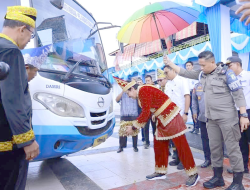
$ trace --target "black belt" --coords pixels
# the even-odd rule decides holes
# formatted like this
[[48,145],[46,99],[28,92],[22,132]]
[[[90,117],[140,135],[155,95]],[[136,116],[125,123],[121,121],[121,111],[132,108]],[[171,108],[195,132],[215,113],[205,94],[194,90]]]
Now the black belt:
[[136,120],[138,116],[121,116],[120,119],[122,121],[131,121]]

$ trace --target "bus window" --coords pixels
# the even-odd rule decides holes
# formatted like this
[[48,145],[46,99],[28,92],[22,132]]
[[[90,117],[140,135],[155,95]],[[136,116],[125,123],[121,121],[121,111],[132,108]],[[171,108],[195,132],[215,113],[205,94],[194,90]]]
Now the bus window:
[[100,37],[98,32],[88,38],[91,28],[93,32],[96,28],[95,21],[89,13],[73,0],[64,0],[64,5],[62,10],[59,9],[53,6],[47,6],[51,2],[48,0],[33,0],[33,5],[37,10],[38,13],[36,22],[37,36],[37,43],[39,47],[45,46],[51,44],[50,52],[47,59],[43,64],[41,68],[47,70],[53,70],[62,72],[66,72],[79,61],[82,61],[74,71],[75,74],[91,73],[100,75],[107,69],[107,65]]

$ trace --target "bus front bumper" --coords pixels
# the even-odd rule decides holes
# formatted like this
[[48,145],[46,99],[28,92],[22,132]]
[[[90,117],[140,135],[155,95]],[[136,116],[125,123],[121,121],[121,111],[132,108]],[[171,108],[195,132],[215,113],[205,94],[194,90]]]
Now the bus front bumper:
[[93,146],[94,144],[97,145],[105,141],[109,137],[113,134],[113,130],[115,125],[115,118],[113,118],[101,129],[95,129],[95,131],[87,130],[80,129],[75,126],[54,126],[42,125],[44,126],[34,125],[33,128],[35,133],[36,139],[38,143],[40,148],[40,152],[39,156],[35,159],[36,161],[41,160],[52,158],[60,157],[64,155],[71,154],[85,149]]

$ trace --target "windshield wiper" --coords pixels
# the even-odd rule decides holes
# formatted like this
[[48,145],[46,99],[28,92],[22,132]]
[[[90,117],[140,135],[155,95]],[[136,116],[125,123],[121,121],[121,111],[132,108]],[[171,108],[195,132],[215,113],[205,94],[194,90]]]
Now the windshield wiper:
[[[107,85],[108,83],[107,87],[111,87],[112,85],[110,82],[104,75],[91,73],[89,72],[82,72],[89,76],[90,76],[94,77],[92,76],[103,78],[107,81],[103,81],[101,82],[106,82]],[[99,81],[101,81],[100,79]]]
[[68,80],[71,75],[76,68],[76,66],[77,68],[82,61],[83,63],[83,60],[78,61],[71,69],[70,67],[70,69],[66,74],[66,75],[61,77],[61,80],[64,81]]
[[[78,65],[82,66],[91,67],[96,67],[96,66],[90,63],[89,64],[90,60],[81,60],[81,63]],[[71,59],[67,59],[67,61],[73,63],[77,63],[77,60]]]

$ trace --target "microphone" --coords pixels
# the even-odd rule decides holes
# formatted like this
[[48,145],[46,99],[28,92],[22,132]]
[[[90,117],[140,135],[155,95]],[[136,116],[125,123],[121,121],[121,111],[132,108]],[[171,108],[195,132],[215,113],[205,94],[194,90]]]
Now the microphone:
[[0,62],[0,81],[3,80],[8,76],[10,69],[9,65],[4,62]]

